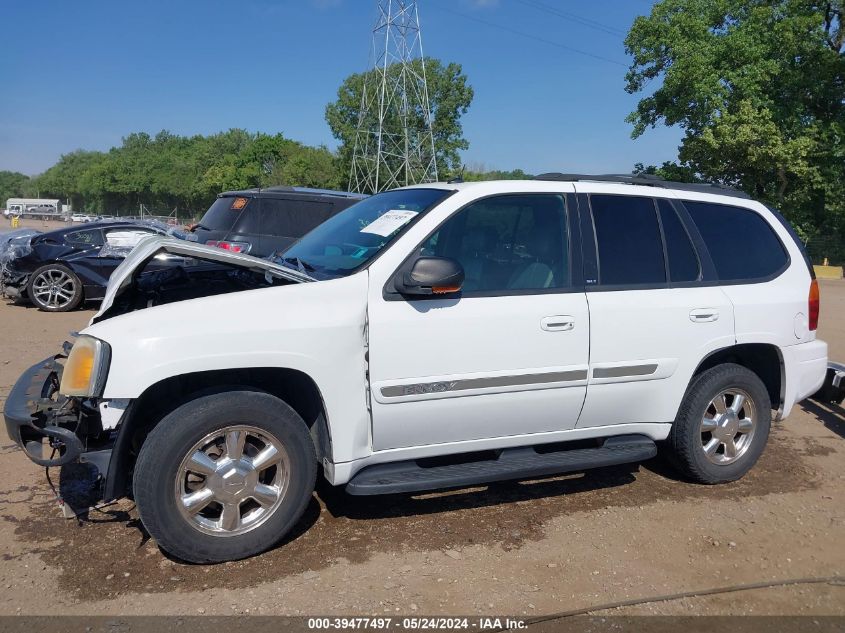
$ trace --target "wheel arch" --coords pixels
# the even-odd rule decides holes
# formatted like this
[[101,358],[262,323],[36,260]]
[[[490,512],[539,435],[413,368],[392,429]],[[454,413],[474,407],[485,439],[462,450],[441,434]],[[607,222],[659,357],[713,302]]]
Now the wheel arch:
[[104,488],[104,499],[111,500],[124,496],[130,488],[131,473],[139,451],[149,433],[170,412],[187,402],[201,396],[233,389],[256,389],[278,397],[294,409],[307,424],[316,448],[318,461],[332,460],[331,436],[323,397],[315,381],[306,373],[296,369],[272,367],[259,367],[203,371],[169,377],[147,387],[128,407],[121,422],[113,448]]
[[783,405],[785,397],[785,368],[783,354],[778,346],[768,343],[742,343],[716,350],[707,355],[699,364],[693,374],[689,384],[701,373],[718,365],[732,363],[740,365],[755,373],[766,386],[773,408],[780,409]]

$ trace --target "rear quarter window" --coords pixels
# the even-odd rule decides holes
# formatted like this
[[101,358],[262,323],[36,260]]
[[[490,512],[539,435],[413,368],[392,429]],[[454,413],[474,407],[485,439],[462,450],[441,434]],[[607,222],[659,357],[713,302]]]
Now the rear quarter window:
[[233,196],[225,196],[216,199],[203,216],[199,223],[204,228],[216,231],[230,231],[238,221],[243,224],[247,225],[252,223],[247,216],[255,216],[255,232],[258,232],[257,200],[249,197]]
[[720,280],[725,281],[761,280],[775,276],[787,266],[789,260],[786,250],[770,225],[761,215],[750,209],[728,205],[700,202],[683,201],[706,245]]
[[102,231],[98,229],[88,229],[65,234],[65,241],[69,244],[81,246],[88,245],[103,245],[103,238]]

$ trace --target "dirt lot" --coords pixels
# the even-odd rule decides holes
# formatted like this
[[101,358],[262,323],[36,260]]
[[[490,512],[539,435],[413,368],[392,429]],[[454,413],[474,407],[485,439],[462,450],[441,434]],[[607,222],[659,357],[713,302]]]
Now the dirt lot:
[[[18,228],[30,228],[45,232],[58,229],[65,228],[69,226],[82,225],[82,223],[70,223],[54,220],[38,220],[27,218],[21,218]],[[0,224],[0,233],[12,230],[10,221],[5,219]]]
[[[845,574],[845,416],[842,409],[807,403],[774,429],[768,449],[752,474],[734,484],[709,488],[680,481],[660,462],[538,481],[500,484],[443,494],[360,499],[323,486],[315,496],[295,534],[283,546],[250,560],[213,566],[184,565],[166,558],[143,532],[131,503],[124,502],[76,521],[61,519],[41,470],[25,458],[3,434],[0,463],[0,614],[265,614],[490,613],[540,615],[634,598],[772,580]],[[845,586],[823,582],[653,603],[612,611],[624,614],[845,614]],[[83,328],[92,313],[46,314],[30,308],[0,304],[0,403],[22,369],[55,352],[69,331]],[[845,359],[845,282],[822,282],[822,335],[831,345],[831,358]],[[62,488],[78,495],[86,474],[79,467],[62,472]]]

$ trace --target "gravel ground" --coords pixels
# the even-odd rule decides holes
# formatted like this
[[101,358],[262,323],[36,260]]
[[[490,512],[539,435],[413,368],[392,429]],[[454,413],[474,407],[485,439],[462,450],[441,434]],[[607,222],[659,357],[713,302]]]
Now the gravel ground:
[[[636,598],[764,581],[845,574],[845,468],[843,446],[845,419],[842,408],[806,403],[775,428],[763,459],[747,477],[733,484],[711,487],[684,482],[659,461],[537,481],[506,483],[439,494],[357,499],[321,485],[297,529],[281,547],[250,560],[211,566],[186,565],[166,557],[145,534],[129,500],[71,521],[61,518],[41,470],[25,458],[3,434],[0,447],[0,614],[400,614],[506,614],[535,616]],[[835,583],[798,585],[652,603],[608,611],[601,614],[698,614],[845,615],[845,586]],[[0,405],[22,369],[55,352],[69,331],[83,328],[92,311],[47,315],[29,307],[0,304]],[[822,336],[831,344],[831,358],[845,359],[845,282],[822,282]],[[64,468],[59,483],[67,496],[83,498],[90,473],[82,466]]]

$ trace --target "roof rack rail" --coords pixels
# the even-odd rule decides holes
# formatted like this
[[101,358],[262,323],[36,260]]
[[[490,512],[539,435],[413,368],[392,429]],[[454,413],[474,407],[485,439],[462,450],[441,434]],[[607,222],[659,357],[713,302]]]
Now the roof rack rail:
[[276,192],[288,192],[319,195],[349,198],[359,198],[367,197],[366,195],[352,192],[333,190],[322,188],[316,188],[293,186],[275,185],[260,189],[263,191]]
[[659,176],[652,174],[600,174],[596,175],[578,174],[570,174],[551,172],[534,176],[535,180],[566,182],[599,182],[616,183],[647,186],[693,192],[710,193],[739,198],[750,199],[749,195],[742,191],[715,183],[685,183],[665,180]]

